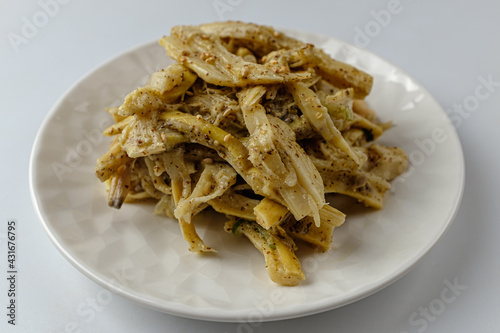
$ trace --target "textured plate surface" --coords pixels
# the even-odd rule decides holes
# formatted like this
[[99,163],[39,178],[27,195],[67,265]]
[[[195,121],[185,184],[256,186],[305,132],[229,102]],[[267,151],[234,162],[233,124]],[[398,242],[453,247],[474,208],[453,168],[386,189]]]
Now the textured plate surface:
[[394,282],[418,262],[448,229],[458,208],[463,190],[464,170],[462,150],[456,133],[443,110],[429,93],[411,77],[386,61],[366,51],[326,36],[294,31],[292,35],[321,47],[336,58],[352,64],[374,76],[374,89],[367,100],[383,121],[394,121],[394,125],[378,142],[403,147],[410,157],[410,169],[393,184],[393,189],[386,195],[385,209],[374,211],[338,197],[329,197],[329,202],[347,214],[346,224],[336,230],[333,250],[323,254],[316,254],[304,248],[299,253],[307,279],[301,286],[290,288],[273,284],[266,274],[262,257],[249,242],[226,233],[222,229],[224,219],[214,215],[197,221],[200,234],[208,244],[218,250],[218,254],[206,256],[190,254],[175,221],[152,215],[153,206],[146,204],[125,204],[120,211],[107,207],[105,188],[94,176],[95,161],[108,148],[109,140],[100,134],[112,121],[104,111],[106,107],[120,105],[126,94],[145,82],[151,73],[172,63],[156,42],[132,50],[99,67],[76,84],[61,98],[44,121],[34,144],[30,168],[30,183],[33,202],[44,227],[54,244],[69,261],[87,276],[106,288],[148,307],[179,316],[218,321],[264,321],[297,317],[329,310],[363,298]]

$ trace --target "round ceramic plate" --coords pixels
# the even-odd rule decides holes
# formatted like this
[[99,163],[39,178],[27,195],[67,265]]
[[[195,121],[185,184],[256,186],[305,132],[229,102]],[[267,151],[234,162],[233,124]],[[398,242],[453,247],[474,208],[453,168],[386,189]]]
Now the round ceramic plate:
[[35,140],[30,167],[30,180],[33,202],[46,231],[56,246],[69,261],[88,277],[108,289],[148,307],[179,316],[218,321],[264,321],[298,317],[333,309],[366,297],[398,279],[417,263],[443,235],[451,223],[458,208],[464,184],[464,165],[461,147],[455,131],[442,108],[422,86],[404,72],[386,61],[366,51],[329,37],[308,33],[287,31],[298,38],[324,49],[334,57],[352,64],[374,76],[374,87],[367,100],[384,121],[392,120],[395,125],[379,139],[379,143],[401,147],[408,153],[410,164],[408,171],[395,181],[386,196],[384,210],[376,211],[337,197],[328,197],[329,202],[347,214],[345,225],[335,230],[333,249],[326,253],[318,254],[304,248],[298,252],[307,280],[297,287],[282,287],[271,282],[265,270],[263,256],[244,238],[238,238],[223,231],[224,217],[211,215],[197,221],[199,233],[207,244],[217,249],[217,254],[202,256],[190,253],[175,221],[154,215],[151,204],[125,204],[119,211],[107,206],[105,186],[98,181],[94,174],[96,159],[107,150],[110,140],[100,134],[112,122],[104,108],[120,105],[128,92],[145,83],[151,73],[168,65],[171,61],[156,41],[123,54],[99,67],[73,86],[58,102],[46,118]]

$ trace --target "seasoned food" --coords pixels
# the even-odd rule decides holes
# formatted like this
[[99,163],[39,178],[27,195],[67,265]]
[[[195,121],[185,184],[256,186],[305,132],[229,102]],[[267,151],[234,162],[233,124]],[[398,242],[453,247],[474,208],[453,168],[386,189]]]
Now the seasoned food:
[[401,148],[383,146],[374,142],[391,125],[380,121],[364,100],[371,90],[373,79],[370,75],[345,63],[335,60],[312,44],[304,43],[266,26],[239,22],[223,22],[194,26],[177,26],[159,41],[175,63],[151,75],[147,84],[128,93],[122,105],[107,109],[116,122],[104,132],[113,139],[109,149],[97,162],[96,176],[108,186],[108,205],[119,209],[123,203],[146,200],[155,200],[154,213],[168,216],[177,220],[190,252],[214,252],[217,244],[206,244],[197,233],[195,216],[210,208],[226,216],[220,229],[249,239],[264,256],[266,269],[271,279],[278,284],[291,286],[299,284],[305,277],[296,253],[297,245],[307,243],[322,251],[329,250],[334,230],[344,222],[345,214],[326,203],[325,194],[336,193],[351,196],[367,206],[382,209],[384,195],[390,187],[389,182],[406,170],[407,157]]

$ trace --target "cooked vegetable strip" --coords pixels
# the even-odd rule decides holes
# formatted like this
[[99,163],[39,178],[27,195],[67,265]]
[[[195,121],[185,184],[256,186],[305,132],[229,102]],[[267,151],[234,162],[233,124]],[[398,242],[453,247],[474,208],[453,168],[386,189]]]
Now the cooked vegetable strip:
[[347,129],[354,117],[352,109],[353,101],[353,89],[351,88],[339,90],[333,94],[326,94],[322,91],[319,91],[316,93],[320,99],[322,105],[326,107],[331,118],[336,128],[340,131]]
[[200,144],[213,149],[233,167],[239,174],[243,174],[253,179],[251,173],[257,171],[248,160],[248,150],[238,139],[222,129],[211,124],[200,117],[196,117],[192,115],[176,111],[169,111],[161,114],[160,116],[165,122],[165,126],[176,130],[180,132],[191,142]]
[[353,114],[353,119],[350,124],[351,129],[352,128],[360,128],[369,136],[367,141],[373,141],[375,140],[382,135],[384,130],[383,127],[357,114]]
[[167,216],[171,218],[175,218],[175,216],[173,212],[175,208],[175,204],[173,199],[171,195],[163,195],[160,200],[159,200],[155,206],[154,210],[154,214],[159,215],[163,215]]
[[305,44],[274,29],[272,27],[242,22],[217,22],[213,23],[203,24],[198,27],[205,35],[215,35],[225,39],[230,38],[237,45],[243,45],[250,46],[253,51],[259,56],[265,55],[273,51],[281,49],[287,49],[301,46]]
[[242,90],[239,94],[240,103],[246,126],[250,134],[250,141],[247,146],[249,150],[249,159],[257,168],[261,168],[266,172],[282,181],[289,186],[294,186],[297,182],[297,178],[294,170],[290,170],[282,161],[279,153],[274,144],[275,135],[267,117],[265,108],[260,104],[260,100],[267,90],[262,86],[257,86],[252,88]]
[[[161,154],[163,165],[166,172],[170,177],[174,202],[177,206],[187,199],[191,193],[191,179],[190,175],[194,172],[194,166],[189,163],[185,163],[183,157],[183,151],[180,149],[176,149],[171,152]],[[190,223],[180,216],[176,209],[174,213],[179,222],[183,236],[189,245],[189,250],[193,252],[212,252],[215,250],[210,247],[206,246],[202,239],[200,238],[195,229],[194,223]]]
[[97,160],[97,164],[95,172],[97,177],[102,181],[105,181],[110,178],[117,173],[118,168],[126,164],[128,164],[131,159],[128,156],[125,151],[123,151],[121,146],[118,140],[114,140],[109,149],[106,153]]
[[299,221],[296,221],[292,219],[284,225],[285,228],[292,238],[299,239],[312,245],[322,251],[326,251],[329,249],[332,242],[333,234],[334,229],[344,223],[345,219],[345,214],[326,204],[320,212],[321,223],[320,227],[316,226],[311,218],[307,217]]
[[266,230],[274,226],[279,224],[285,220],[289,214],[288,208],[274,201],[267,198],[265,198],[253,209],[257,223],[261,226]]
[[[232,38],[236,44],[251,45],[253,50],[259,55],[263,56],[273,51],[286,49],[299,48],[303,49],[301,57],[304,63],[314,63],[318,68],[320,74],[328,81],[340,88],[353,88],[357,99],[362,99],[369,94],[373,84],[373,78],[368,74],[350,65],[333,59],[321,50],[292,38],[269,27],[249,23],[233,22],[228,23],[216,23],[201,25],[200,29],[205,35],[218,36],[222,38]],[[187,27],[178,27],[179,31]]]
[[[210,252],[216,252],[212,247],[207,246],[199,236],[195,228],[194,223],[190,223],[186,222],[183,218],[178,218],[179,223],[183,237],[188,242],[189,246],[189,251],[197,253]],[[183,191],[181,186],[181,182],[177,180],[172,182],[172,186],[174,202],[177,206],[180,200],[180,193]]]
[[128,117],[123,117],[123,119],[122,120],[117,122],[106,129],[103,133],[106,136],[112,136],[121,133],[125,128],[127,126],[132,123],[135,119],[134,116],[126,116]]
[[151,178],[151,181],[154,187],[159,191],[165,194],[171,194],[172,192],[171,187],[165,183],[165,180],[163,176],[163,172],[165,172],[165,169],[161,167],[162,163],[154,163],[159,161],[158,155],[153,158],[149,156],[143,159],[148,169],[149,174]]
[[[308,216],[313,216],[319,225],[319,219],[318,211],[324,204],[323,188],[319,175],[305,176],[302,182],[291,186],[277,182],[272,175],[267,174],[250,163],[248,151],[238,139],[226,132],[197,117],[179,112],[165,112],[160,117],[165,120],[166,125],[181,132],[193,142],[204,145],[217,151],[252,187],[256,193],[270,198],[280,203],[286,204],[294,216],[298,219]],[[292,167],[303,168],[310,174],[315,170],[313,165],[308,161],[307,157],[298,144],[291,138],[281,135],[288,144],[278,148],[283,150],[288,149],[296,163]],[[273,125],[275,129],[287,129],[286,125],[277,123]],[[312,191],[307,193],[302,184]],[[306,166],[300,166],[300,162],[305,162]],[[287,135],[294,135],[291,131]]]
[[[267,116],[273,129],[273,133],[276,139],[274,141],[282,159],[291,166],[297,176],[297,185],[283,195],[291,198],[286,200],[287,206],[296,219],[300,219],[306,216],[312,216],[316,224],[320,225],[319,210],[325,205],[324,192],[324,187],[319,172],[302,148],[295,140],[294,132],[282,121],[278,118],[271,116]],[[310,208],[304,208],[305,204]]]
[[115,175],[111,177],[111,182],[109,191],[108,196],[108,205],[115,208],[120,208],[124,201],[127,195],[130,188],[130,181],[133,165],[133,161],[130,161],[118,167]]
[[216,198],[211,199],[208,203],[212,206],[215,211],[247,220],[255,220],[254,208],[259,204],[259,200],[249,198],[243,195],[233,192],[235,191],[228,190],[220,196]]
[[342,225],[344,223],[346,215],[337,209],[329,205],[325,205],[320,212],[320,216],[322,223],[325,222],[325,223],[334,227],[338,227]]
[[372,121],[376,118],[376,114],[374,110],[369,107],[364,100],[356,99],[353,102],[353,111],[358,114],[367,119],[368,120]]
[[368,160],[362,169],[371,174],[382,178],[387,181],[392,181],[406,170],[408,163],[407,155],[401,148],[395,147],[388,147],[377,144],[373,144],[366,148],[366,155],[368,156]]
[[329,170],[320,173],[325,182],[325,193],[335,193],[344,194],[354,198],[368,206],[378,209],[382,209],[383,205],[383,196],[390,187],[389,183],[380,177],[373,175],[367,174],[361,171],[339,171]]
[[359,99],[363,99],[370,93],[373,83],[373,78],[366,73],[345,63],[333,59],[327,55],[323,50],[315,49],[315,54],[318,59],[318,67],[320,75],[335,86],[342,88],[353,88],[354,90],[355,98]]
[[339,130],[335,127],[326,107],[322,105],[318,97],[314,93],[314,92],[302,83],[290,83],[289,88],[293,96],[299,107],[310,124],[314,128],[319,132],[326,141],[332,143],[346,153],[359,165],[361,161],[360,157],[352,149],[343,138]]
[[197,182],[195,187],[191,193],[186,199],[179,202],[174,212],[176,216],[183,219],[190,224],[193,213],[197,207],[211,200],[220,196],[231,186],[235,183],[237,175],[233,168],[225,164],[218,163],[216,164],[205,164],[202,172]]
[[180,146],[165,153],[152,155],[151,157],[155,162],[156,173],[159,174],[165,172],[168,176],[171,182],[180,181],[182,192],[176,197],[180,200],[188,197],[191,193],[192,182],[191,175],[195,173],[196,171],[194,163],[189,162],[184,160],[184,150],[182,146]]
[[249,154],[249,160],[258,168],[269,175],[270,179],[277,183],[284,182],[278,189],[287,205],[294,216],[299,219],[305,216],[313,216],[318,225],[320,224],[318,212],[324,203],[323,187],[318,173],[294,138],[294,134],[285,123],[275,117],[266,114],[264,107],[258,102],[265,92],[264,87],[259,86],[242,90],[239,95],[245,122],[250,133]]
[[159,153],[171,149],[177,144],[185,141],[184,137],[176,133],[169,132],[161,129],[162,124],[158,120],[158,115],[154,114],[149,117],[144,117],[132,116],[133,119],[124,126],[118,136],[122,149],[124,149],[129,157],[136,158]]
[[175,102],[194,82],[197,78],[195,74],[185,67],[178,64],[173,65],[154,73],[144,87],[138,88],[126,96],[124,102],[120,107],[118,113],[122,116],[129,116],[134,114],[145,115],[152,109],[161,109],[167,104]]
[[195,72],[207,82],[217,85],[233,87],[240,87],[252,84],[265,84],[280,83],[285,81],[302,79],[308,77],[308,73],[277,73],[279,68],[268,66],[246,61],[241,57],[235,55],[228,51],[223,45],[219,37],[204,34],[199,28],[183,26],[185,27],[173,27],[171,36],[165,36],[160,40],[160,44],[165,48],[167,54]]
[[148,199],[156,202],[154,213],[176,219],[191,252],[215,252],[200,237],[195,229],[196,217],[208,208],[226,216],[225,230],[237,236],[245,235],[264,256],[267,272],[272,281],[282,285],[293,286],[299,284],[305,277],[297,257],[295,240],[324,252],[331,247],[334,229],[344,223],[346,215],[326,203],[325,192],[348,195],[370,207],[382,208],[384,195],[390,187],[390,182],[407,168],[407,157],[403,150],[374,143],[392,124],[380,122],[375,111],[363,100],[371,90],[373,78],[363,71],[333,59],[320,49],[286,35],[267,26],[240,22],[218,22],[196,26],[179,26],[172,28],[170,35],[161,38],[160,43],[175,63],[152,74],[146,84],[129,93],[121,105],[106,109],[115,123],[104,131],[105,136],[115,136],[109,148],[97,161],[96,176],[107,185],[109,206],[120,208],[123,202],[134,202]]
[[237,235],[241,234],[245,235],[264,256],[268,274],[273,281],[282,285],[289,286],[295,286],[305,279],[300,263],[294,252],[295,245],[291,239],[282,228],[278,227],[274,233],[269,232],[254,222],[240,220],[236,222],[232,221],[227,222],[225,228]]

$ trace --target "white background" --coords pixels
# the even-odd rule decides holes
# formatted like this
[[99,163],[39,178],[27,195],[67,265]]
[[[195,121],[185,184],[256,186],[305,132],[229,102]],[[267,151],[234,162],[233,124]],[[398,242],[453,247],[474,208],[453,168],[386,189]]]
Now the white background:
[[[0,332],[211,332],[304,332],[499,332],[500,291],[499,236],[500,161],[498,144],[500,140],[500,18],[500,3],[492,1],[438,1],[400,0],[396,14],[383,17],[376,14],[391,7],[387,1],[253,1],[247,0],[167,1],[23,0],[0,0],[0,137],[1,141],[0,240]],[[95,306],[91,316],[83,317],[76,312],[79,307],[92,308],[92,301],[102,294],[103,289],[85,277],[66,261],[49,240],[37,218],[29,194],[28,167],[31,148],[40,124],[58,98],[77,80],[103,62],[133,47],[159,38],[177,24],[198,24],[222,19],[241,20],[326,34],[370,50],[405,70],[426,87],[456,120],[455,124],[465,153],[466,181],[462,203],[454,222],[445,236],[407,275],[378,293],[357,302],[329,312],[297,319],[242,326],[238,324],[207,322],[176,317],[146,309],[128,300],[115,296],[104,306]],[[15,327],[7,324],[6,227],[8,219],[16,219],[18,224],[18,307]],[[489,95],[460,115],[453,107],[474,100],[480,77],[494,81]],[[442,303],[443,292],[449,283],[461,285],[452,302]],[[25,27],[37,22],[36,31]],[[367,31],[368,35],[363,39],[358,31]]]

